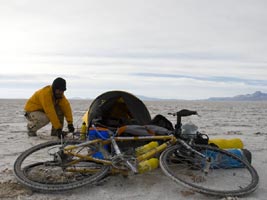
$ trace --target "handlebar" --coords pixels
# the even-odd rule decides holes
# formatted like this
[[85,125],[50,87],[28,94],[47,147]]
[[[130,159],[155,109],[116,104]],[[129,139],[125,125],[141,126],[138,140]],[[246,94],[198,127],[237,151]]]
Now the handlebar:
[[168,115],[177,116],[178,117],[182,117],[194,115],[198,115],[197,111],[193,111],[185,109],[183,109],[175,113],[168,113]]
[[193,111],[185,109],[183,109],[179,111],[174,113],[168,113],[168,115],[176,116],[177,117],[175,127],[175,131],[174,131],[176,136],[180,135],[181,133],[181,125],[182,127],[181,118],[184,117],[194,115],[198,115],[197,111]]

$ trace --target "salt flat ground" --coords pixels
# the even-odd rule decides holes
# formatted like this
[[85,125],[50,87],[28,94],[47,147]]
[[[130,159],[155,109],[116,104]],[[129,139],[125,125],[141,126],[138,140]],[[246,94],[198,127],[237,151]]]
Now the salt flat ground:
[[[27,149],[37,144],[47,141],[55,139],[49,135],[50,125],[47,126],[40,130],[37,137],[29,138],[26,133],[26,122],[23,116],[23,107],[26,100],[12,100],[2,99],[0,103],[0,156],[1,160],[0,165],[0,199],[41,200],[53,200],[64,199],[75,200],[92,199],[96,200],[111,199],[117,200],[122,199],[132,200],[187,199],[197,200],[200,199],[219,199],[217,198],[204,195],[192,192],[180,185],[174,183],[164,176],[160,169],[141,175],[131,176],[127,178],[120,176],[115,176],[109,177],[102,182],[96,185],[89,185],[76,190],[62,193],[52,194],[44,194],[32,192],[18,184],[13,174],[13,164],[18,155]],[[251,200],[256,199],[265,200],[267,197],[267,110],[267,102],[211,102],[189,101],[175,101],[170,102],[159,101],[157,102],[144,102],[149,110],[152,117],[158,114],[162,114],[175,123],[175,118],[167,115],[168,112],[174,112],[184,108],[193,110],[197,110],[201,117],[195,117],[186,118],[184,122],[191,122],[197,124],[201,132],[208,134],[211,138],[215,137],[224,138],[241,138],[246,148],[252,152],[252,162],[259,174],[260,178],[260,184],[258,189],[252,194],[246,197],[238,198]],[[71,100],[73,110],[75,126],[80,126],[82,117],[84,113],[89,107],[91,102],[87,100]]]

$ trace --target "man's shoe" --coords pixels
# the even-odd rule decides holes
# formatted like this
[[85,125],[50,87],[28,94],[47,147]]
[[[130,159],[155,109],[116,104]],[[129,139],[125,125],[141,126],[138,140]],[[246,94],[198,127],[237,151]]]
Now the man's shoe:
[[29,137],[33,137],[37,136],[36,131],[33,131],[32,128],[28,127],[30,126],[28,124],[27,127],[28,132],[27,133]]
[[36,132],[32,131],[28,131],[28,133],[27,133],[29,137],[33,137],[37,136]]
[[51,132],[51,136],[57,136],[57,130],[56,129],[52,129]]

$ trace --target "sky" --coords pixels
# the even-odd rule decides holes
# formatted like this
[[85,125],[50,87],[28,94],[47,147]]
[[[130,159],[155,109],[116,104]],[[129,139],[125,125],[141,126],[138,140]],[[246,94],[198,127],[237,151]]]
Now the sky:
[[94,98],[106,91],[115,90],[121,90],[129,92],[135,95],[167,99],[184,99],[188,100],[203,99],[211,97],[225,97],[253,93],[258,90],[267,93],[267,0],[124,0],[0,0],[0,98],[28,98],[37,90],[51,83],[57,77],[64,77],[67,82],[67,90],[64,94],[68,97]]

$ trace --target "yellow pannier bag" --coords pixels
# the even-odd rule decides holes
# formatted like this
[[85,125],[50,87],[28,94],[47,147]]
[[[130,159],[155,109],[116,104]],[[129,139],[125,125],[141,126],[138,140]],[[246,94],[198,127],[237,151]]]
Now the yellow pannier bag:
[[210,138],[209,140],[209,144],[212,145],[219,147],[217,148],[226,149],[234,149],[232,148],[242,149],[244,146],[242,140],[239,138],[224,139],[222,138]]

